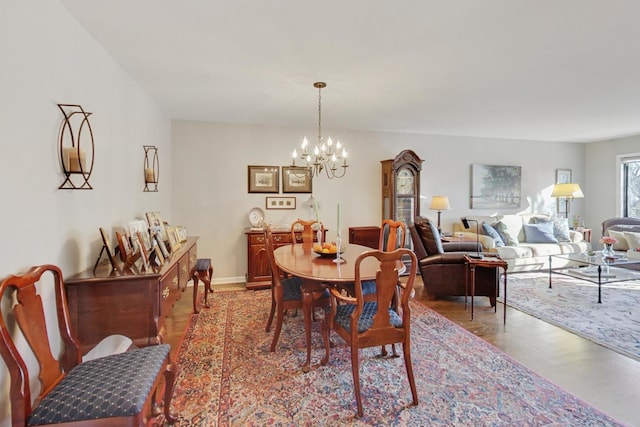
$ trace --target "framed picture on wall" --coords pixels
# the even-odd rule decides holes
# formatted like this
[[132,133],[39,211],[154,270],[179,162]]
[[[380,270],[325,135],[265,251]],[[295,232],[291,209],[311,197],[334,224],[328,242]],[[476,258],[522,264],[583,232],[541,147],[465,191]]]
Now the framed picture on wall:
[[282,193],[312,193],[312,179],[307,175],[307,168],[291,166],[282,166]]
[[470,205],[471,209],[510,209],[519,208],[521,204],[521,166],[515,166],[483,165],[477,164],[471,164],[471,198]]
[[296,197],[266,197],[266,209],[289,209],[291,210],[296,209]]
[[279,166],[250,166],[248,168],[248,193],[279,193]]
[[556,169],[556,183],[559,184],[571,183],[571,179],[572,171],[569,169]]
[[[556,184],[564,184],[572,182],[572,171],[569,169],[556,169]],[[557,213],[566,215],[566,203],[565,198],[558,197],[556,200],[557,209]]]

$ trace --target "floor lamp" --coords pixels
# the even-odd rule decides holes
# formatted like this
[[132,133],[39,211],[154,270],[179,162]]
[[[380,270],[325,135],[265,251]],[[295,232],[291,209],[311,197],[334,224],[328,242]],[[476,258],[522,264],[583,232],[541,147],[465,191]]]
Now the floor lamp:
[[441,215],[441,211],[446,210],[450,210],[451,208],[449,201],[447,196],[433,196],[430,204],[429,209],[438,211],[437,222],[437,228],[439,233],[441,233],[441,221],[440,223]]
[[577,198],[583,198],[584,195],[578,183],[562,183],[560,184],[555,184],[552,192],[551,197],[558,198],[565,198],[565,202],[566,218],[569,219],[570,205],[571,200]]

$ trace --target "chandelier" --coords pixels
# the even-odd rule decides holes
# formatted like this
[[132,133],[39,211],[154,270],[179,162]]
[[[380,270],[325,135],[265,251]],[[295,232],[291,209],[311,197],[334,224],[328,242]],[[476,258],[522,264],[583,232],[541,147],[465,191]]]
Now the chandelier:
[[298,149],[294,149],[292,154],[293,160],[292,166],[296,167],[296,159],[302,161],[304,165],[299,168],[305,169],[305,173],[311,178],[318,176],[324,171],[326,175],[329,179],[344,177],[348,166],[347,161],[347,153],[339,140],[334,143],[330,137],[323,141],[321,126],[321,89],[327,86],[325,82],[315,82],[314,87],[318,88],[318,140],[312,150],[306,137],[302,141],[299,154]]

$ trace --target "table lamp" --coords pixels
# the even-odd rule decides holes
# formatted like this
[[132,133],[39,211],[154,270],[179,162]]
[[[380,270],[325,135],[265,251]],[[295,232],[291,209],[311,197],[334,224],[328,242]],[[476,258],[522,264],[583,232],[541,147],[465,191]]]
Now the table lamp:
[[483,254],[480,253],[479,232],[479,226],[478,221],[473,219],[469,219],[465,217],[464,216],[461,220],[463,224],[463,225],[467,230],[469,227],[469,222],[475,222],[476,224],[476,246],[477,254],[466,254],[471,258],[480,259],[484,258]]
[[575,198],[584,198],[584,195],[578,183],[560,183],[559,184],[555,184],[552,192],[551,197],[560,198],[565,198],[566,208],[566,217],[569,218],[570,204],[571,200]]
[[437,228],[439,233],[441,233],[440,218],[441,220],[441,211],[446,210],[450,210],[451,208],[449,201],[447,196],[433,196],[430,204],[429,209],[438,211],[437,224]]

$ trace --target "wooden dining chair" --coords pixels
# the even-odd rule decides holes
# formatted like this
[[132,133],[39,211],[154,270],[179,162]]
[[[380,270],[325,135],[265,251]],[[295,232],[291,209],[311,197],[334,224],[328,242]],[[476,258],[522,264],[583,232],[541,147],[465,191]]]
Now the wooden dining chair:
[[[312,244],[314,240],[314,233],[317,231],[313,229],[313,225],[317,224],[319,222],[316,220],[304,220],[299,218],[294,222],[292,223],[290,228],[291,234],[291,239],[292,243],[300,243]],[[300,227],[302,227],[301,237],[301,241],[297,240],[296,231],[300,231]],[[324,235],[324,226],[322,222],[319,223],[321,234]]]
[[[362,253],[355,261],[355,296],[345,295],[335,288],[330,289],[331,306],[322,323],[322,333],[325,349],[325,355],[321,361],[322,365],[328,365],[330,354],[330,331],[334,331],[345,340],[351,350],[352,371],[358,416],[363,417],[363,411],[360,387],[359,368],[359,349],[390,344],[402,343],[405,365],[414,405],[418,405],[418,397],[413,372],[410,349],[410,313],[409,300],[416,276],[417,264],[416,257],[410,249],[400,248],[391,252],[375,250]],[[362,282],[360,278],[360,266],[363,260],[372,257],[376,258],[381,263],[376,276],[375,301],[366,301],[363,294]],[[400,282],[398,266],[403,257],[411,257],[411,265],[409,274],[404,282]],[[399,310],[394,307],[394,296],[399,285],[402,289],[399,302]]]
[[166,344],[154,345],[97,358],[83,362],[79,342],[73,331],[61,270],[53,265],[35,266],[22,276],[10,276],[0,284],[0,300],[9,303],[1,305],[0,320],[0,353],[8,369],[10,381],[8,396],[11,404],[12,426],[42,425],[131,426],[150,425],[152,417],[159,413],[155,394],[161,390],[164,381],[164,416],[171,424],[177,419],[169,412],[176,370],[170,359],[170,346]]
[[[285,313],[288,310],[295,310],[303,308],[302,290],[303,280],[297,276],[285,278],[280,269],[275,262],[273,238],[270,227],[265,227],[265,249],[272,277],[272,283],[271,287],[272,295],[272,304],[266,330],[269,333],[275,314],[276,320],[275,330],[270,348],[270,352],[274,352],[280,335]],[[329,294],[327,289],[322,294],[315,298],[312,307],[315,308],[319,307],[324,308],[329,306]]]

